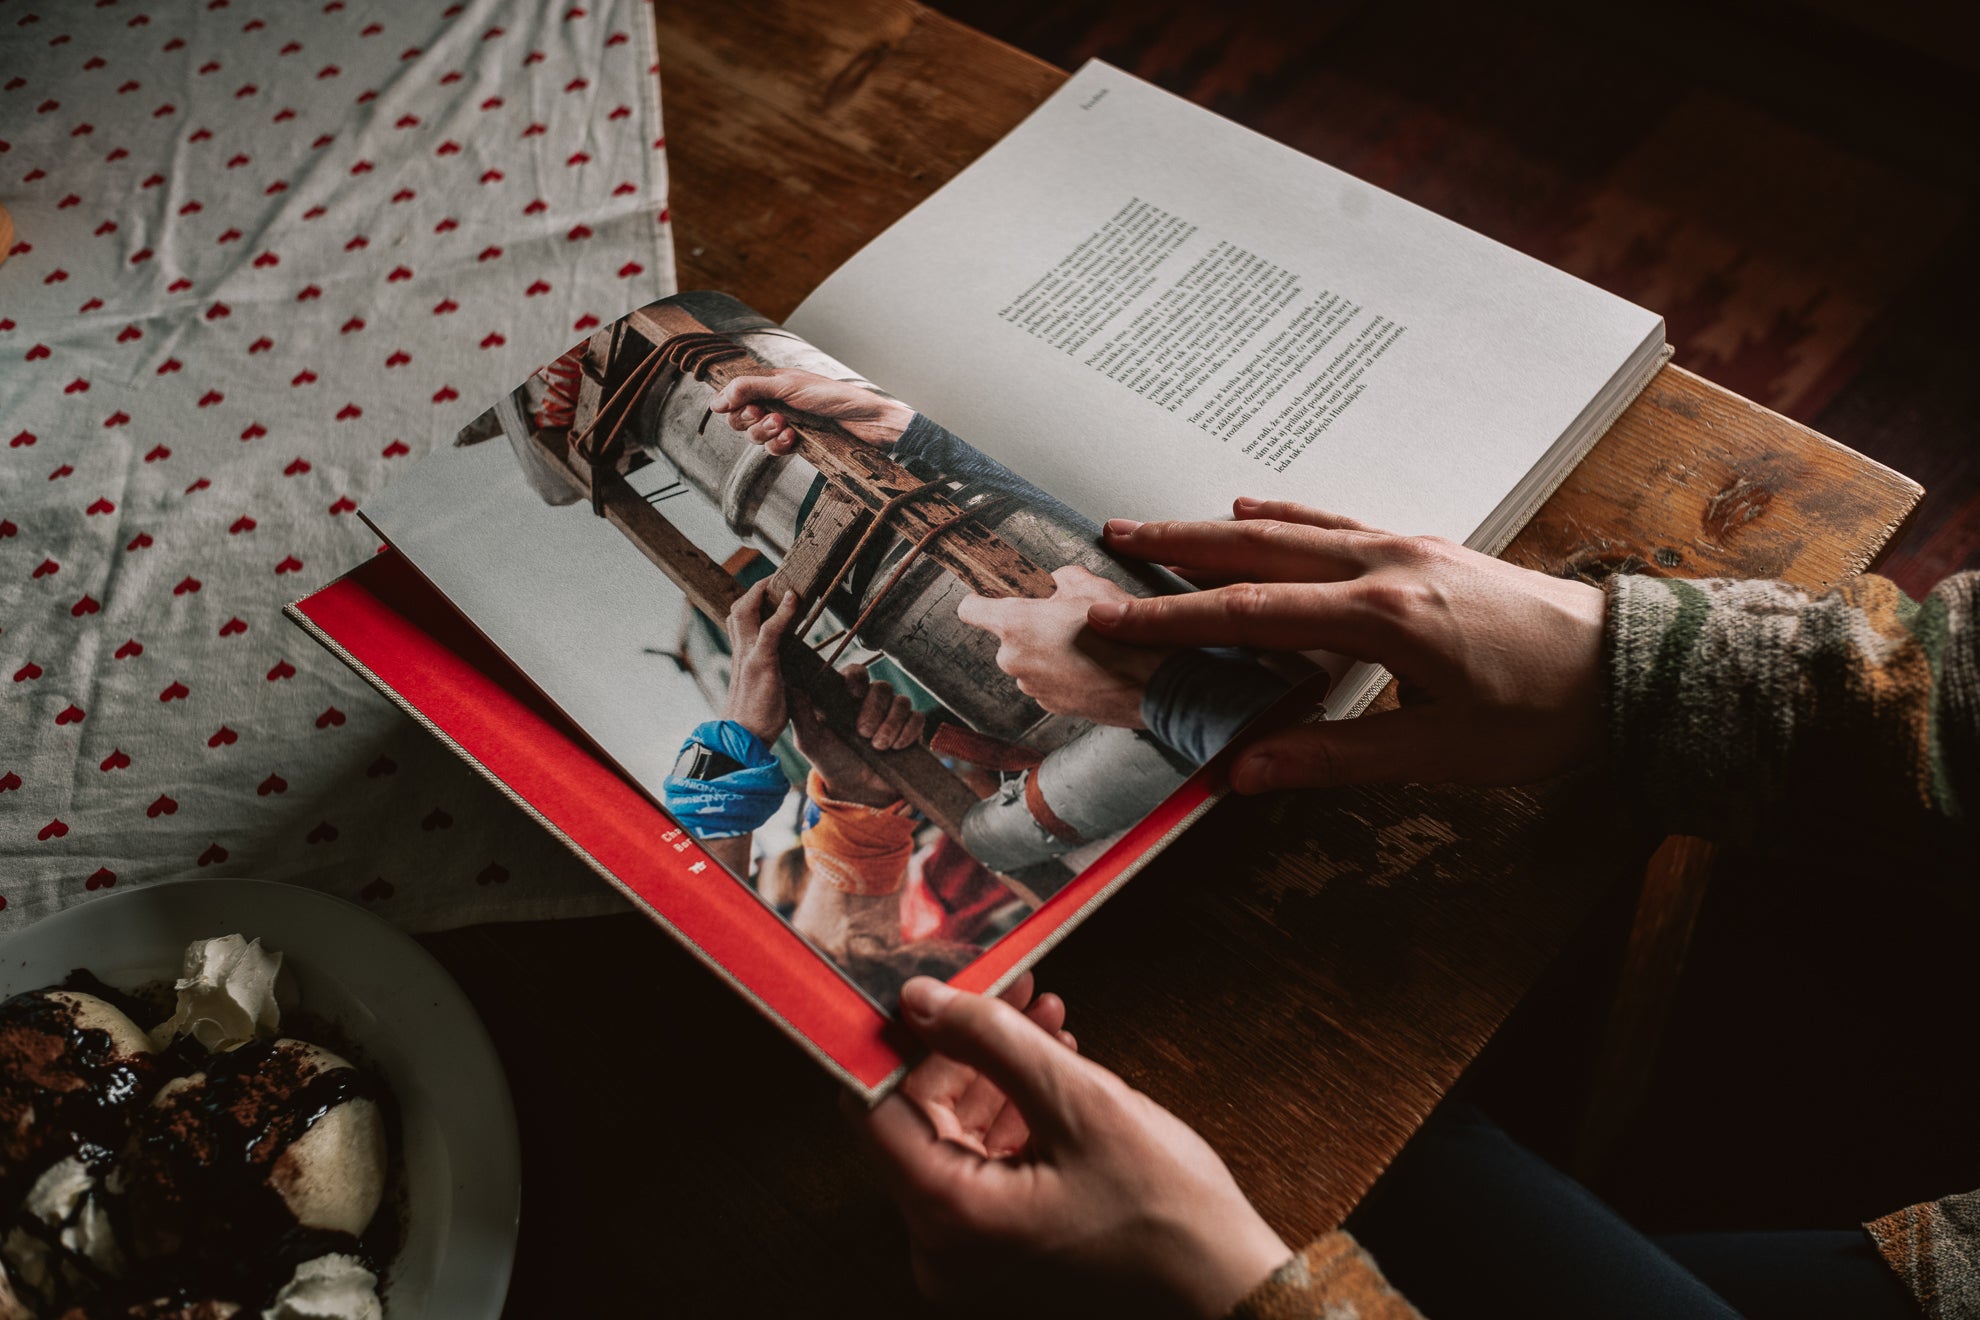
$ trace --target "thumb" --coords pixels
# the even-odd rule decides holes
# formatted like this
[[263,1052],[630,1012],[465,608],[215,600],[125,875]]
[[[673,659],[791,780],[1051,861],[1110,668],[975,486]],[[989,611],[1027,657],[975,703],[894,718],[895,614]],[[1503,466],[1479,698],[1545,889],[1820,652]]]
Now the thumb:
[[1259,739],[1241,751],[1231,771],[1231,786],[1240,793],[1257,793],[1282,788],[1323,787],[1372,782],[1434,782],[1448,777],[1445,767],[1449,729],[1440,730],[1431,710],[1415,706],[1349,719],[1304,725]]
[[914,977],[902,988],[901,1003],[907,1023],[933,1051],[978,1069],[1014,1102],[1036,1135],[1047,1140],[1067,1133],[1077,1125],[1076,1109],[1099,1067],[1079,1056],[1002,999],[965,993],[929,977]]

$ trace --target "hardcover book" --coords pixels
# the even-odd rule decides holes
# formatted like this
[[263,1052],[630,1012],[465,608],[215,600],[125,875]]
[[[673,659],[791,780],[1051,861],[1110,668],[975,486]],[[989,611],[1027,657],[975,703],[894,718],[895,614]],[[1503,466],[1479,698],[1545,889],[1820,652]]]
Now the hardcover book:
[[1117,560],[1103,548],[1101,519],[1224,518],[1236,496],[1291,500],[1497,552],[1668,356],[1660,318],[1101,64],[1088,65],[997,146],[836,272],[781,325],[721,293],[684,293],[628,314],[519,386],[361,511],[390,549],[289,609],[292,617],[453,748],[869,1101],[903,1072],[911,1046],[891,1021],[900,984],[915,973],[994,991],[1042,955],[1211,804],[1217,753],[1265,711],[1351,719],[1385,678],[1347,656],[1129,652],[1083,627],[1092,602],[1191,589],[1159,566]]

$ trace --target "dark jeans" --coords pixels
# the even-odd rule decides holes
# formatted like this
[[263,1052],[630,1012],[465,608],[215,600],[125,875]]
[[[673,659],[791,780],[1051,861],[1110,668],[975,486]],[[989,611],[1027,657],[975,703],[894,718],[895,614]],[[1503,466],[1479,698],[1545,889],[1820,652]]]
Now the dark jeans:
[[1431,1320],[1491,1317],[1657,1320],[1795,1317],[1799,1320],[1917,1320],[1918,1310],[1860,1231],[1696,1234],[1652,1240],[1640,1234],[1584,1188],[1510,1139],[1473,1107],[1447,1104],[1417,1136],[1347,1224],[1399,1291]]

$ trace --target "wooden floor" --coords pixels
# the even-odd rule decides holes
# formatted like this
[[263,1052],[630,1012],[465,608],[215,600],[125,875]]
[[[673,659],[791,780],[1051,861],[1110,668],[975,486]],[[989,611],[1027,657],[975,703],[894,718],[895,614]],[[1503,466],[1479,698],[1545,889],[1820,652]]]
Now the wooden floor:
[[[1980,52],[1980,43],[1856,27],[1845,3],[1678,3],[1649,8],[1520,0],[1508,5],[1064,0],[934,0],[937,8],[1067,69],[1097,56],[1665,315],[1678,362],[1828,434],[1922,482],[1928,496],[1883,567],[1913,594],[1980,561],[1980,137],[1979,75],[1931,52]],[[1936,882],[1971,885],[1971,876],[1926,873],[1893,858],[1798,857],[1787,840],[1777,853],[1729,855],[1701,923],[1697,950],[1649,1103],[1599,1190],[1649,1227],[1839,1227],[1913,1199],[1980,1186],[1980,1126],[1971,1123],[1970,1043],[1975,904],[1946,903]],[[1569,959],[1481,1065],[1475,1087],[1521,1136],[1551,1155],[1563,1152],[1618,933]]]

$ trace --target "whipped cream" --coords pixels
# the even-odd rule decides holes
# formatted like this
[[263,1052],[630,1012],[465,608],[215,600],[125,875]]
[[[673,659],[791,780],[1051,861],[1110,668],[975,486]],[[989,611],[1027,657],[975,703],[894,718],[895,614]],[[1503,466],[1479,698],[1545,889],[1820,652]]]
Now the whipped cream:
[[174,983],[178,1001],[173,1016],[150,1032],[152,1048],[162,1050],[179,1036],[189,1034],[211,1052],[226,1052],[259,1037],[272,1037],[279,1031],[280,1013],[273,993],[283,954],[263,949],[258,938],[251,942],[236,934],[192,942],[187,948],[180,978]]

